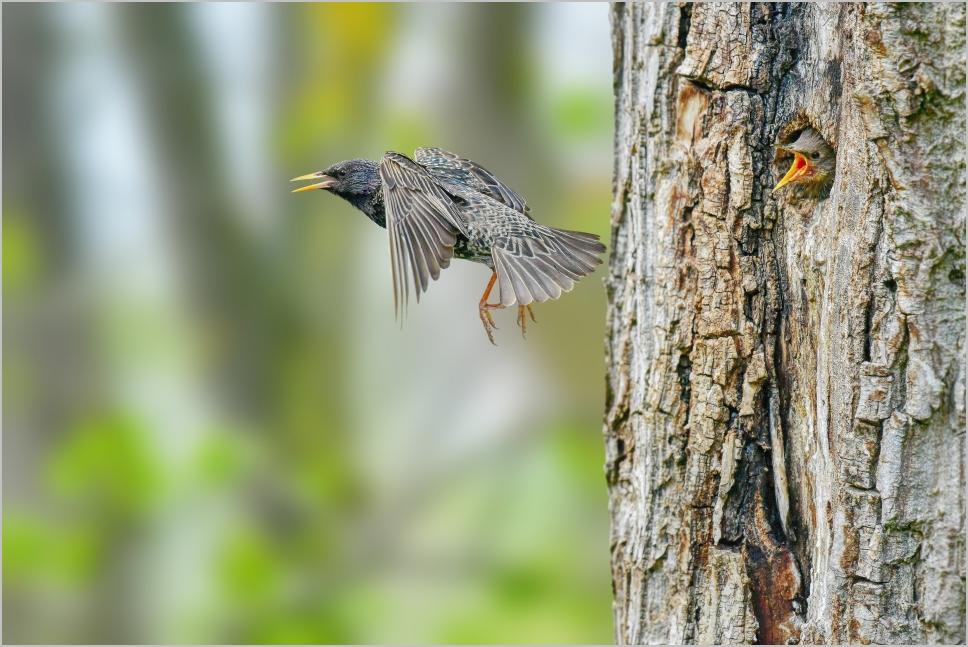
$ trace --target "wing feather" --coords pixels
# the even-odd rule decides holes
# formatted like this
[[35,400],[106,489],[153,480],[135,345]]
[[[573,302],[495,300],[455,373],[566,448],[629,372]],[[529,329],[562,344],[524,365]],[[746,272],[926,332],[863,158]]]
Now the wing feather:
[[410,254],[410,261],[413,277],[415,293],[419,304],[420,295],[429,283],[429,272],[427,268],[427,261],[423,244],[411,221],[403,223],[401,228],[405,237]]
[[427,269],[431,278],[436,281],[439,277],[441,268],[438,260],[432,250],[441,242],[437,236],[437,234],[432,225],[421,219],[417,219],[413,221],[415,227],[422,239],[423,248],[429,251],[423,254],[427,264]]
[[406,311],[411,279],[419,303],[420,296],[427,288],[431,279],[438,280],[441,269],[448,267],[453,254],[458,235],[465,234],[458,206],[453,197],[442,188],[428,171],[405,155],[390,151],[381,159],[380,170],[385,200],[395,308],[397,314]]
[[469,187],[502,203],[517,212],[530,218],[530,208],[520,195],[480,165],[470,160],[439,148],[420,148],[415,151],[415,160],[435,173],[452,181],[462,182]]

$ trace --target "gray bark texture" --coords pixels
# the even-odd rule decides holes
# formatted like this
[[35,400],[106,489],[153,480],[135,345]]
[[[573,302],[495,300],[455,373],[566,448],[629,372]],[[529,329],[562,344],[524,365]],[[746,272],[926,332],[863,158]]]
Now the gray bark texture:
[[[615,627],[617,643],[961,643],[965,636],[965,4],[681,4],[615,4],[612,10],[616,104],[612,261],[608,279],[606,465],[610,496]],[[837,150],[837,172],[829,198],[812,197],[794,187],[770,193],[788,165],[772,147],[810,124]]]

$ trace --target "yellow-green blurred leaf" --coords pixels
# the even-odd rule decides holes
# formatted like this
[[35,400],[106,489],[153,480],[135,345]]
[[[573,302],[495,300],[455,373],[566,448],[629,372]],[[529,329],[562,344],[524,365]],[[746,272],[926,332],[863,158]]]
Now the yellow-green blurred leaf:
[[39,522],[26,516],[5,512],[3,516],[3,546],[2,550],[3,562],[3,580],[5,585],[20,582],[36,575],[44,567],[49,551],[48,534]]
[[42,259],[38,240],[29,220],[23,212],[14,206],[4,205],[2,231],[2,282],[5,295],[12,296],[29,289],[35,282],[40,274]]
[[610,133],[612,126],[612,106],[610,97],[604,96],[594,90],[585,88],[574,88],[557,99],[554,111],[555,125],[562,135],[572,138],[589,138],[601,133]]
[[85,420],[71,432],[50,459],[48,475],[52,490],[65,499],[97,511],[113,515],[130,516],[143,514],[158,497],[161,485],[161,470],[158,462],[152,454],[144,428],[131,417],[120,414],[108,414]]
[[238,479],[244,469],[244,458],[242,449],[231,435],[222,433],[215,433],[204,440],[198,450],[194,463],[194,470],[203,485],[218,486],[228,484]]
[[281,566],[273,553],[272,548],[265,538],[254,532],[244,531],[239,534],[229,537],[221,553],[219,564],[219,579],[226,593],[237,600],[251,602],[273,598],[281,580]]
[[22,513],[5,513],[3,517],[3,570],[4,584],[36,584],[47,581],[53,581],[69,584],[84,584],[96,576],[102,553],[101,541],[95,527],[86,523],[78,526],[57,527]]

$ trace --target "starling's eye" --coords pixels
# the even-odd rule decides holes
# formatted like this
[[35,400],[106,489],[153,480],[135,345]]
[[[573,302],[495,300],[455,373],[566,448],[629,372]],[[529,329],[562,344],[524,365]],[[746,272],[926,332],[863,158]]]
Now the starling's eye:
[[812,159],[816,160],[820,158],[820,153],[815,151],[811,155],[811,159]]

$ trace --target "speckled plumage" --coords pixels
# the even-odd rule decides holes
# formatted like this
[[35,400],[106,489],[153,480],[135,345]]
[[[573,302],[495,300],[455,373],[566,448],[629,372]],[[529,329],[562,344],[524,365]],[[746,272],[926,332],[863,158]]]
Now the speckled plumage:
[[[418,298],[454,257],[484,264],[493,270],[501,292],[500,307],[557,299],[563,291],[569,291],[580,278],[594,271],[606,249],[596,235],[546,227],[534,221],[523,198],[479,165],[441,149],[420,148],[412,159],[400,153],[388,152],[379,163],[368,160],[347,160],[309,177],[326,179],[313,187],[325,189],[349,201],[373,221],[388,229],[396,309],[406,308],[411,280]],[[481,303],[481,317],[490,338],[488,307],[489,286]],[[518,315],[523,329],[523,312]]]

